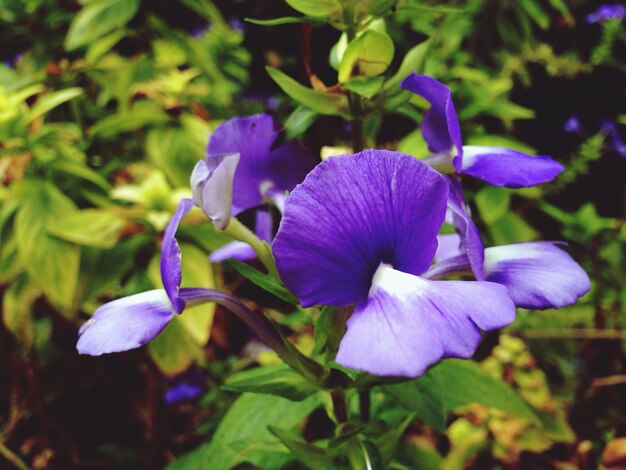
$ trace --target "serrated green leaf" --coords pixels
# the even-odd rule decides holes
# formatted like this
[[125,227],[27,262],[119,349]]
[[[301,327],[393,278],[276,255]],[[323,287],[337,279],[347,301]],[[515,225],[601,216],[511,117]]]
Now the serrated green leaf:
[[279,70],[271,67],[265,67],[270,76],[284,92],[297,102],[323,115],[338,115],[347,117],[349,107],[347,97],[342,94],[317,91],[302,85],[290,77]]
[[440,432],[445,432],[446,414],[442,397],[442,384],[437,374],[431,374],[427,373],[420,379],[382,387],[385,393],[390,395],[402,406],[406,409],[415,413],[420,420],[434,429]]
[[234,403],[224,417],[210,442],[187,454],[182,456],[168,466],[168,470],[183,470],[191,468],[198,470],[227,470],[242,462],[247,462],[262,468],[282,468],[292,457],[287,448],[267,428],[272,425],[279,425],[285,428],[295,427],[320,405],[319,400],[315,395],[303,401],[297,402],[270,395],[258,394],[243,394]]
[[276,366],[261,367],[243,371],[232,375],[228,378],[222,388],[233,391],[240,392],[246,392],[267,394],[280,396],[289,400],[300,401],[305,399],[319,390],[310,382],[287,366],[281,364]]
[[242,275],[260,287],[285,301],[294,305],[299,305],[299,300],[277,279],[270,275],[261,272],[247,264],[233,259],[226,260],[226,265],[231,267],[238,271]]
[[48,222],[46,229],[47,233],[63,240],[83,245],[101,248],[112,248],[117,243],[119,235],[122,230],[126,225],[125,219],[106,210],[98,209],[86,209],[55,218]]
[[338,78],[341,83],[347,82],[350,78],[355,70],[357,74],[371,77],[379,75],[386,71],[393,58],[394,52],[394,46],[392,41],[387,34],[372,30],[367,30],[349,43],[342,57],[338,73]]
[[64,43],[66,50],[72,50],[85,45],[127,24],[135,15],[139,7],[139,0],[94,0],[85,5],[72,21]]

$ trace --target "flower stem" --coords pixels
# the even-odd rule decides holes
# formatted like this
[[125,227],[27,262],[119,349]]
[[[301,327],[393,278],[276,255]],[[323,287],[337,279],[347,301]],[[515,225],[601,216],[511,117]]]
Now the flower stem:
[[346,403],[345,394],[343,390],[331,390],[331,396],[334,414],[337,422],[340,423],[344,423],[348,421],[348,415]]
[[252,247],[260,260],[272,276],[279,278],[278,272],[276,268],[274,257],[268,244],[260,239],[249,229],[234,217],[231,217],[228,225],[222,232],[233,239],[247,243]]
[[370,418],[371,399],[370,390],[369,388],[359,390],[359,398],[360,412],[361,422],[365,423],[369,422]]
[[3,444],[3,443],[0,439],[0,453],[5,459],[11,463],[20,470],[31,470],[31,467],[25,464],[25,462],[16,454]]

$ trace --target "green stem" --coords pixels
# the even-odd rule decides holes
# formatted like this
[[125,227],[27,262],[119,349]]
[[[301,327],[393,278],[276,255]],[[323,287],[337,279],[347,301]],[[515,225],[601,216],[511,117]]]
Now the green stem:
[[340,423],[344,423],[348,421],[348,415],[346,403],[345,394],[343,390],[331,390],[331,396],[334,414],[337,422]]
[[276,267],[274,257],[268,244],[260,239],[249,229],[233,216],[228,225],[222,232],[233,239],[247,243],[253,248],[259,259],[263,264],[271,275],[277,278],[280,278]]
[[3,444],[3,443],[0,439],[0,454],[17,468],[21,470],[32,470],[20,457]]
[[371,389],[368,388],[359,390],[359,397],[360,413],[361,421],[364,423],[368,423],[370,419],[371,397],[370,390]]
[[[352,117],[351,126],[353,152],[356,153],[362,151],[365,147],[363,127],[363,112],[361,98],[359,95],[352,92],[348,92],[348,98],[350,109],[350,113]],[[356,37],[356,33],[358,25],[354,23],[353,12],[351,6],[347,6],[344,10],[344,20],[347,27],[346,31],[348,43],[352,42]]]

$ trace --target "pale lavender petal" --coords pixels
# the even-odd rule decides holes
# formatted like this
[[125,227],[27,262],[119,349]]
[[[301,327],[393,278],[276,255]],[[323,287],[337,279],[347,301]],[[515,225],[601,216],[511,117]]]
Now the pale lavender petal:
[[107,353],[119,352],[137,348],[147,343],[158,335],[175,315],[170,299],[164,290],[154,290],[119,299],[103,305],[96,310],[91,319],[84,324],[79,331],[79,339],[77,345],[77,349],[80,354],[86,354],[96,356]]
[[222,230],[226,228],[230,220],[233,203],[233,182],[240,158],[239,153],[212,155],[197,163],[192,173],[190,181],[195,204],[202,209],[217,228]]
[[191,209],[194,204],[192,200],[188,199],[182,199],[176,211],[165,230],[163,237],[160,267],[161,278],[166,292],[176,313],[181,313],[185,307],[185,302],[179,298],[178,293],[182,277],[181,264],[181,251],[175,236],[180,222]]
[[558,308],[572,304],[590,289],[590,280],[582,268],[564,251],[551,242],[529,242],[486,248],[485,253],[485,271],[487,280],[505,285],[509,289],[509,293],[517,306],[537,309]]
[[368,372],[374,375],[416,377],[424,373],[428,367],[443,358],[450,357],[468,358],[472,356],[481,340],[481,330],[489,330],[506,326],[512,322],[515,316],[515,307],[504,287],[490,282],[456,281],[430,281],[383,266],[377,271],[368,299],[359,303],[347,323],[347,331],[340,344],[336,360],[341,366]]
[[437,236],[438,241],[438,245],[437,250],[435,256],[435,261],[440,262],[450,258],[452,258],[461,254],[461,239],[459,235],[455,233],[456,234],[443,234]]
[[332,157],[319,164],[289,196],[273,248],[279,273],[289,289],[301,300],[303,307],[317,304],[348,305],[367,298],[372,276],[381,262],[405,272],[420,274],[427,270],[433,259],[437,244],[436,235],[444,220],[447,189],[445,178],[413,157],[396,152],[369,150],[357,154]]
[[209,257],[210,262],[215,263],[223,262],[228,259],[235,259],[241,261],[247,261],[256,258],[256,253],[250,245],[244,242],[238,241],[233,241],[226,244],[212,252]]
[[418,74],[414,72],[405,78],[400,86],[405,89],[421,96],[431,104],[431,108],[424,115],[422,126],[422,134],[428,145],[430,151],[437,153],[450,153],[460,158],[455,158],[455,164],[463,155],[463,150],[461,132],[457,114],[452,100],[451,91],[448,87],[430,76]]
[[476,226],[467,211],[464,199],[463,189],[459,180],[456,176],[449,176],[447,180],[449,184],[449,188],[448,207],[452,213],[453,223],[461,239],[461,250],[467,254],[473,272],[477,280],[484,280],[484,272],[483,268],[484,260],[484,248],[481,236]]
[[258,238],[264,241],[270,242],[273,238],[274,232],[273,234],[274,229],[273,220],[269,208],[265,207],[257,209],[255,216],[255,227],[254,231]]
[[483,180],[493,185],[514,188],[528,187],[551,181],[565,169],[562,165],[550,157],[546,156],[531,156],[521,152],[504,148],[475,146],[464,146],[461,172]]
[[210,138],[207,148],[207,156],[236,153],[240,154],[240,161],[235,174],[233,185],[234,190],[232,202],[233,206],[233,215],[262,203],[261,184],[268,179],[266,165],[272,146],[278,135],[273,118],[268,114],[260,114],[247,117],[237,117],[226,121],[216,128]]

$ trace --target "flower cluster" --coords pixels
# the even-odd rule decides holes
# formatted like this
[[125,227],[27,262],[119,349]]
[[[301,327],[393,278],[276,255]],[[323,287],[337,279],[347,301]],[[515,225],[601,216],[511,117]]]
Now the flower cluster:
[[[481,340],[482,332],[506,326],[515,319],[515,306],[542,309],[570,305],[589,289],[589,279],[577,263],[554,242],[531,242],[486,248],[465,203],[461,180],[466,174],[498,186],[517,188],[551,181],[564,167],[548,156],[535,156],[497,147],[464,146],[450,89],[431,77],[413,73],[400,86],[425,98],[431,105],[424,117],[421,132],[433,155],[423,160],[397,152],[370,149],[356,154],[331,157],[316,165],[313,156],[294,141],[275,148],[278,135],[271,117],[264,115],[229,120],[214,132],[207,148],[207,157],[198,163],[191,177],[193,200],[183,200],[164,234],[160,271],[164,288],[103,304],[81,330],[78,348],[81,353],[98,354],[134,348],[155,337],[175,314],[181,313],[189,302],[219,302],[232,309],[253,327],[261,339],[286,357],[290,354],[273,329],[235,298],[209,289],[179,289],[181,278],[180,251],[175,236],[178,224],[194,205],[202,209],[218,228],[233,236],[234,216],[245,210],[257,211],[256,236],[249,234],[210,256],[214,262],[232,256],[245,260],[257,254],[271,273],[277,274],[305,308],[320,305],[349,307],[352,311],[335,359],[342,366],[384,376],[417,377],[442,357],[470,358]],[[275,238],[266,204],[274,204],[283,215]],[[272,243],[273,258],[265,256],[259,239]],[[456,234],[440,235],[446,220],[454,226]]]

